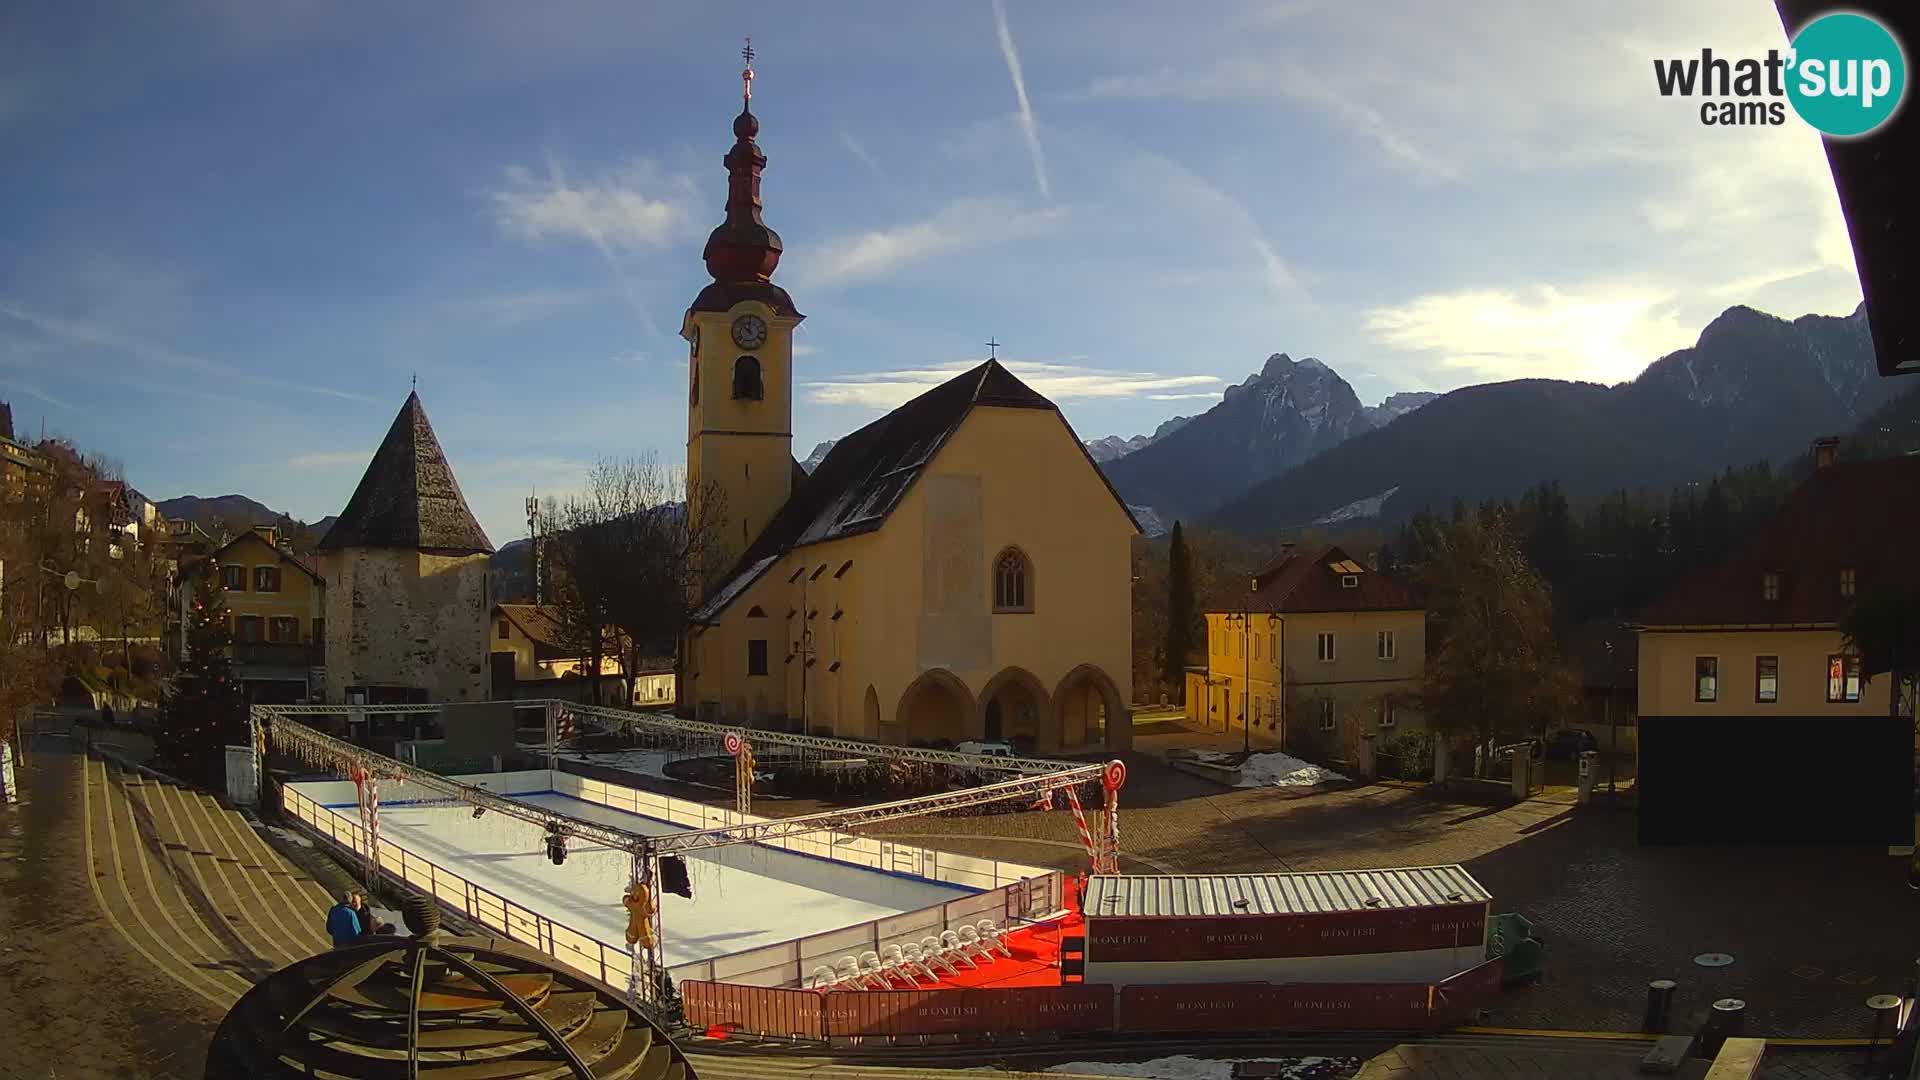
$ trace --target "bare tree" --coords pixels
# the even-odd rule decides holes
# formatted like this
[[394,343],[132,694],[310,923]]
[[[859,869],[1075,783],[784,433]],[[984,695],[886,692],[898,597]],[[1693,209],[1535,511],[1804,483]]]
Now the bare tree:
[[674,649],[715,560],[722,517],[721,495],[707,486],[688,494],[700,501],[691,515],[678,479],[652,459],[604,459],[589,472],[582,490],[561,500],[550,499],[545,512],[552,531],[543,539],[543,556],[550,571],[551,597],[570,649],[576,650],[593,682],[592,695],[599,700],[599,672],[606,657],[618,657],[625,677],[627,703],[632,701],[636,673],[642,658]]

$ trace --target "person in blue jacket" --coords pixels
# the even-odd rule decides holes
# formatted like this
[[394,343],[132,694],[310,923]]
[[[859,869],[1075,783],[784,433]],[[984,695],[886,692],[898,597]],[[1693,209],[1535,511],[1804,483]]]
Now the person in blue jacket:
[[341,901],[329,910],[326,927],[336,949],[354,945],[361,936],[361,922],[356,903],[357,893],[347,892],[342,896]]

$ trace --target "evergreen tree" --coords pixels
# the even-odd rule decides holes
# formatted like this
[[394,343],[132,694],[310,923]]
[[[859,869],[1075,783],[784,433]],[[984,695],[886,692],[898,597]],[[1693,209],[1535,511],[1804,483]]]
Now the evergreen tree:
[[185,628],[187,653],[163,703],[155,749],[186,780],[218,787],[224,772],[224,746],[247,744],[243,693],[231,669],[227,615],[218,565],[210,560],[193,580],[193,594]]
[[1168,561],[1168,601],[1165,645],[1162,658],[1164,683],[1170,693],[1184,701],[1185,681],[1184,669],[1189,659],[1195,619],[1195,607],[1191,561],[1182,524],[1176,520],[1170,534]]

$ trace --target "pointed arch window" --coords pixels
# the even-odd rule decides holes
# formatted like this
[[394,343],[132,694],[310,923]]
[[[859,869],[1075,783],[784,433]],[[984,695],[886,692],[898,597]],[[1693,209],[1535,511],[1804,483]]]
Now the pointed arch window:
[[734,364],[732,395],[734,399],[745,400],[762,400],[764,395],[761,365],[757,358],[752,356],[740,356]]
[[994,612],[1027,613],[1033,611],[1034,576],[1031,562],[1019,548],[1007,548],[996,558],[994,568]]

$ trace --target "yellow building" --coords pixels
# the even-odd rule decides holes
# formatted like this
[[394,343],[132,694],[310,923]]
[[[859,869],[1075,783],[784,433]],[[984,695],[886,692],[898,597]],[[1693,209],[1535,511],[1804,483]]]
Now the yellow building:
[[761,220],[758,120],[745,110],[735,121],[726,219],[709,238],[704,257],[712,280],[687,310],[681,333],[690,345],[688,460],[690,512],[697,527],[713,527],[727,550],[695,616],[685,647],[681,697],[699,716],[910,744],[1008,738],[1046,753],[1096,744],[1124,747],[1130,740],[1130,543],[1139,528],[1056,407],[991,358],[842,439],[810,476],[792,458],[793,330],[803,318],[784,289],[770,281],[782,242]]
[[1415,703],[1425,671],[1425,609],[1411,588],[1352,560],[1342,549],[1330,546],[1312,555],[1293,551],[1290,544],[1277,561],[1253,576],[1245,601],[1236,611],[1222,606],[1207,612],[1207,665],[1189,672],[1186,710],[1194,725],[1239,733],[1248,727],[1251,741],[1309,749],[1331,757],[1353,759],[1363,735],[1383,741],[1401,732],[1425,728]]
[[[584,685],[586,664],[577,647],[568,644],[566,630],[553,605],[525,604],[495,604],[493,611],[493,629],[490,643],[494,698],[561,696],[576,700],[587,700],[578,688],[542,685],[555,680],[572,680]],[[672,706],[675,683],[672,658],[643,658],[634,675],[631,704],[650,707]],[[600,702],[616,705],[626,692],[625,639],[610,635],[608,647],[618,654],[603,657],[600,666],[602,682]]]
[[1912,842],[1911,802],[1915,744],[1911,681],[1897,715],[1892,715],[1892,677],[1872,673],[1844,644],[1838,623],[1855,603],[1877,590],[1911,589],[1920,584],[1914,537],[1920,534],[1920,511],[1906,494],[1920,489],[1920,457],[1842,464],[1835,462],[1836,439],[1816,442],[1816,468],[1775,517],[1756,530],[1726,561],[1688,577],[1638,617],[1639,790],[1643,841]]
[[[313,566],[286,548],[272,526],[256,526],[231,540],[206,559],[185,566],[183,578],[217,571],[223,588],[234,669],[252,702],[284,704],[306,701],[325,667],[325,582]],[[193,590],[189,584],[178,589],[179,625],[188,625]]]

